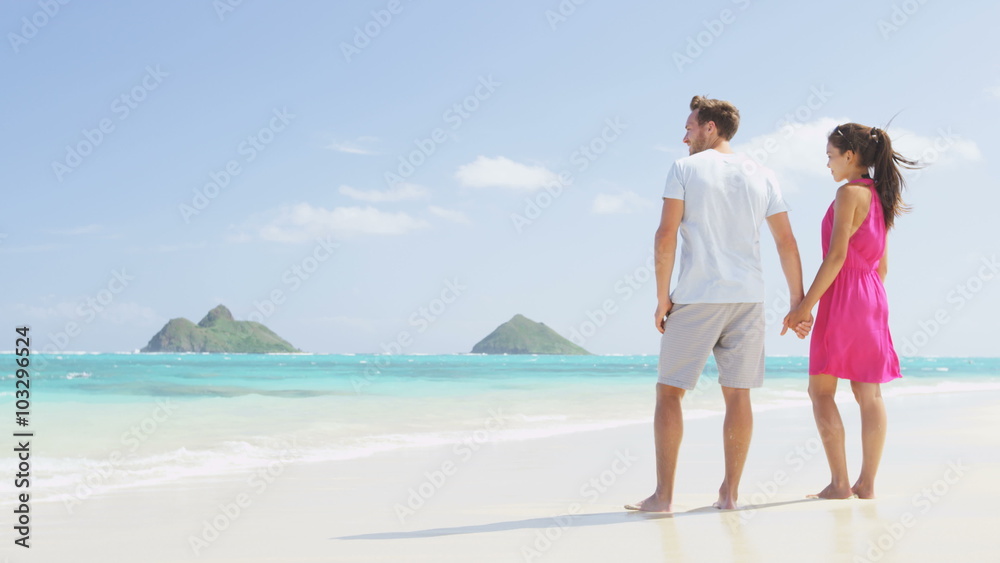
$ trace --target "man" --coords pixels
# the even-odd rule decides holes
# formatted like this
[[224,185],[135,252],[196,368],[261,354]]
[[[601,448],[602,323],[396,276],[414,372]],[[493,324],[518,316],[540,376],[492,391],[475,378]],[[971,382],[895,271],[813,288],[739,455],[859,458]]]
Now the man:
[[[739,112],[730,102],[697,96],[692,99],[683,142],[688,145],[690,156],[677,160],[668,175],[660,224],[655,237],[655,266],[658,302],[654,321],[662,335],[654,428],[658,487],[652,496],[627,509],[655,512],[672,512],[674,479],[683,428],[681,400],[686,390],[693,390],[710,353],[714,353],[726,407],[724,426],[725,475],[715,508],[736,509],[738,488],[752,433],[752,415],[749,390],[763,385],[764,369],[764,286],[759,250],[760,225],[766,220],[775,241],[788,286],[792,310],[803,298],[801,262],[784,203],[773,173],[745,156],[733,153],[729,143],[739,126]],[[671,292],[670,286],[679,231],[683,241],[677,287]],[[807,322],[794,330],[802,339],[811,325]]]

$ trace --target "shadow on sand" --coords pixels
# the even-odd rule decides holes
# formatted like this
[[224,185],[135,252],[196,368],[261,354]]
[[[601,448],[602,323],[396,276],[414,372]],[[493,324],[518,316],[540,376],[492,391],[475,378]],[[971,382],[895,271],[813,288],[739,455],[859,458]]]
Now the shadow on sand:
[[[803,499],[797,500],[745,506],[732,510],[721,511],[711,506],[701,507],[684,512],[660,513],[626,511],[571,515],[559,515],[560,520],[564,522],[567,517],[571,520],[569,527],[578,527],[624,523],[639,520],[650,520],[753,510],[793,504],[820,501],[824,499]],[[420,530],[408,532],[393,532],[373,533],[339,537],[330,539],[353,540],[375,540],[420,538],[453,535],[496,532],[523,529],[542,529],[552,526],[555,517],[535,518],[466,526]]]

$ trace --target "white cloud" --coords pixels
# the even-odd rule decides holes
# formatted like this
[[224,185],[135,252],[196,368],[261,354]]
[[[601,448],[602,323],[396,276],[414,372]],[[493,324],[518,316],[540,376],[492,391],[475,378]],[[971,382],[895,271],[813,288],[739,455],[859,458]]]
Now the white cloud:
[[42,305],[31,305],[20,303],[12,305],[13,309],[19,317],[28,321],[34,321],[41,322],[53,319],[67,319],[77,317],[76,308],[85,301],[82,298],[77,302],[64,301],[57,303]]
[[542,166],[531,166],[519,163],[501,156],[494,158],[480,156],[471,163],[460,166],[456,172],[455,176],[463,186],[476,188],[491,187],[497,187],[524,190],[535,190],[559,182],[557,174]]
[[147,325],[155,325],[161,322],[161,317],[150,307],[140,305],[134,302],[114,303],[103,313],[104,318],[115,324]]
[[[810,122],[787,125],[775,132],[751,138],[748,142],[732,145],[735,151],[744,153],[777,173],[784,189],[795,191],[793,183],[786,181],[790,178],[807,179],[829,179],[829,172],[826,166],[826,147],[828,134],[839,124],[851,121],[846,119],[821,118]],[[932,136],[920,135],[902,128],[891,126],[888,130],[895,150],[908,158],[921,160],[928,164],[947,165],[963,160],[979,160],[982,154],[975,142],[956,135],[948,128],[941,128]]]
[[305,203],[278,208],[275,218],[257,229],[257,236],[263,240],[294,243],[312,241],[318,238],[329,236],[344,238],[362,235],[397,235],[428,227],[428,223],[401,212],[392,213],[380,211],[370,206],[362,207],[337,207],[330,209],[315,206]]
[[370,136],[364,136],[352,141],[333,142],[325,148],[349,154],[368,155],[376,155],[381,154],[376,151],[366,148],[378,139]]
[[775,171],[780,176],[795,175],[799,174],[812,177],[822,177],[829,173],[826,167],[826,154],[827,136],[838,124],[850,121],[846,119],[821,118],[811,122],[788,125],[774,132],[754,137],[746,142],[733,145],[733,151],[745,153],[759,163]]
[[[35,254],[57,250],[59,250],[69,247],[65,244],[35,244],[37,245],[16,246],[4,245],[0,245],[0,254],[17,253],[26,253]],[[3,239],[7,238],[5,235]]]
[[675,145],[668,145],[658,144],[653,146],[652,148],[659,153],[663,153],[667,159],[664,161],[668,165],[672,163],[672,161],[689,155],[689,151],[687,146],[680,142]]
[[207,243],[203,241],[202,242],[190,243],[163,244],[153,245],[133,245],[125,248],[125,252],[136,254],[161,253],[170,253],[202,249],[208,247]]
[[207,246],[206,242],[200,242],[196,243],[170,244],[162,244],[152,247],[151,252],[167,253],[206,248]]
[[436,206],[429,206],[428,209],[431,213],[446,220],[467,225],[471,224],[471,222],[467,216],[461,211],[447,209]]
[[981,159],[983,155],[975,142],[954,134],[950,127],[944,127],[937,130],[934,137],[921,136],[903,129],[889,130],[893,143],[893,149],[900,153],[907,158],[916,159],[928,165],[950,165],[963,160],[974,161]]
[[994,86],[988,87],[985,89],[987,93],[996,98],[1000,99],[1000,84]]
[[[254,239],[252,235],[244,231],[237,231],[226,235],[226,239],[228,242],[239,243],[245,243],[252,242]],[[231,228],[235,228],[232,225]]]
[[155,324],[161,319],[152,308],[133,302],[121,302],[113,301],[109,304],[97,308],[87,304],[87,297],[80,297],[78,301],[63,301],[56,303],[44,305],[15,304],[12,308],[20,318],[35,322],[48,322],[69,320],[85,326],[93,320],[88,316],[96,313],[95,317],[115,324],[126,324],[147,326]]
[[635,212],[650,206],[650,202],[642,198],[632,191],[625,191],[617,194],[598,194],[592,202],[591,211],[596,214],[626,214]]
[[90,224],[84,226],[62,230],[53,230],[45,231],[49,234],[58,235],[67,235],[72,236],[88,234],[94,234],[99,232],[104,228],[100,225],[96,224]]
[[344,185],[340,186],[339,191],[342,194],[357,200],[373,203],[392,202],[424,198],[428,196],[428,190],[421,186],[415,184],[405,183],[399,183],[389,189],[384,191],[374,190],[361,190],[350,186]]

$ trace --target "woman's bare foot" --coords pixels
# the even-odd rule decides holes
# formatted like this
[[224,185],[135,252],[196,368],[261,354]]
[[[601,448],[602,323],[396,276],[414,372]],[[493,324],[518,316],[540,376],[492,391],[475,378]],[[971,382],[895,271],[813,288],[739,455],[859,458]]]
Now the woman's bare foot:
[[711,505],[715,508],[722,510],[731,510],[737,508],[736,500],[737,500],[735,496],[731,496],[720,490],[719,497],[717,501]]
[[855,494],[853,490],[845,485],[837,486],[831,483],[818,494],[811,495],[807,495],[807,498],[834,499],[846,499],[851,498]]
[[855,483],[851,490],[859,499],[874,499],[875,497],[873,484],[864,484],[859,481]]
[[729,510],[736,509],[737,507],[736,503],[730,500],[725,500],[721,498],[719,500],[712,504],[713,507],[722,510]]
[[666,513],[673,512],[672,502],[660,498],[655,494],[638,503],[625,505],[625,509],[646,512],[659,512]]

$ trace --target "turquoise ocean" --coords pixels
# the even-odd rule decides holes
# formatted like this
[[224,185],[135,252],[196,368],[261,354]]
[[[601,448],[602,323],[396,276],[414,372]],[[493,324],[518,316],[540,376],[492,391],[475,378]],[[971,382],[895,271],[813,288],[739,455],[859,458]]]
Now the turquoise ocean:
[[[80,498],[139,487],[183,484],[253,471],[279,460],[304,463],[356,459],[407,448],[534,439],[634,424],[651,423],[657,363],[656,356],[321,355],[89,354],[32,355],[29,426],[22,428],[15,425],[14,355],[3,353],[0,361],[9,368],[0,380],[0,415],[9,431],[32,431],[32,495],[36,501]],[[1000,389],[1000,358],[902,358],[903,378],[882,386],[886,398],[937,393],[973,393]],[[768,357],[765,387],[752,391],[755,411],[801,408],[804,424],[812,424],[807,392],[807,358]],[[710,359],[696,389],[684,397],[686,419],[722,416],[722,402],[715,365]],[[11,499],[12,481],[0,482],[0,499]],[[14,473],[14,459],[10,455],[2,457],[3,474]],[[840,391],[850,397],[846,382]]]

